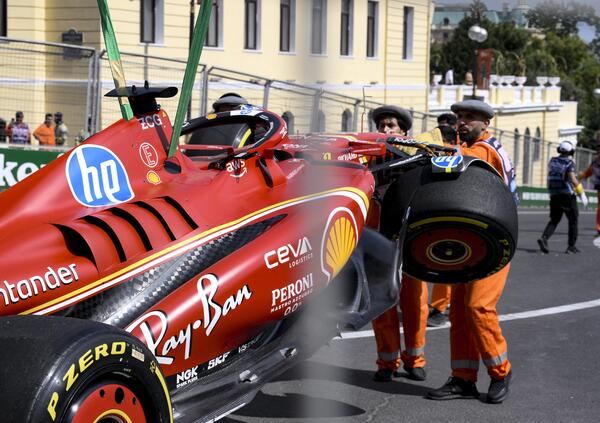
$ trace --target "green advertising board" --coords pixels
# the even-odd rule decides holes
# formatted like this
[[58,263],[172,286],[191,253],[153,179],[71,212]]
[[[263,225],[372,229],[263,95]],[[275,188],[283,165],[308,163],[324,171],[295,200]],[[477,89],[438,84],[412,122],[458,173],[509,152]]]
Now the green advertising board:
[[46,165],[64,153],[64,151],[51,151],[31,149],[9,148],[0,148],[0,191],[7,189],[24,179],[28,176]]
[[[549,207],[550,197],[548,190],[545,188],[539,188],[523,186],[519,188],[520,207]],[[596,191],[585,191],[589,201],[588,209],[596,209],[598,206],[598,199]],[[582,204],[578,197],[577,200],[581,210]]]

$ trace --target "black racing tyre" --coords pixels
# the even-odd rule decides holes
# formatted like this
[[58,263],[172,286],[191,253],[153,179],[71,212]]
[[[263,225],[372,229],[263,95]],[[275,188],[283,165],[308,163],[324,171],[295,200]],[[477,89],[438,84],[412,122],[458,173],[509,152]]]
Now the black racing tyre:
[[163,377],[155,358],[142,342],[120,329],[92,321],[58,317],[24,316],[0,317],[0,360],[3,364],[0,371],[0,404],[2,411],[2,421],[13,422],[96,423],[172,423],[172,413],[169,394]]
[[401,221],[405,211],[410,205],[410,212],[404,244],[403,271],[414,277],[428,282],[452,284],[470,282],[494,274],[510,262],[516,250],[518,231],[518,221],[516,207],[510,191],[498,174],[488,168],[472,164],[464,172],[455,174],[433,174],[430,165],[419,167],[407,172],[392,184],[384,196],[381,221],[381,233],[391,238],[400,232]]

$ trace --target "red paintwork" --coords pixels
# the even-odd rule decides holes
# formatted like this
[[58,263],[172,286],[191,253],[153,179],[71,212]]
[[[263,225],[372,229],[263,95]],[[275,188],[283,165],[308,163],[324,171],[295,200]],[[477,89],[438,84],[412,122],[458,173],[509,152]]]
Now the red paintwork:
[[[144,423],[148,422],[141,404],[136,395],[126,386],[122,384],[108,383],[102,385],[81,399],[81,401],[71,408],[76,407],[71,423],[87,423],[100,421],[109,419],[117,421],[128,421],[138,423]],[[117,401],[121,394],[124,400]],[[117,395],[117,390],[121,391]]]
[[[258,147],[259,155],[236,164],[235,169],[209,170],[206,161],[194,161],[178,151],[173,160],[181,166],[181,173],[171,173],[163,166],[166,158],[164,140],[170,139],[171,125],[165,111],[158,111],[160,124],[145,129],[138,120],[119,121],[0,195],[0,249],[5,252],[0,258],[0,314],[51,314],[130,279],[134,276],[240,227],[282,214],[287,216],[262,235],[193,278],[137,318],[126,329],[146,343],[161,363],[165,375],[170,376],[221,356],[257,335],[262,328],[296,310],[303,302],[323,288],[339,269],[327,262],[328,247],[344,261],[360,235],[374,187],[373,177],[366,168],[314,165],[303,159],[291,159],[279,162],[272,157],[275,148],[296,152],[301,151],[316,158],[340,158],[359,162],[359,157],[341,156],[357,152],[372,155],[383,155],[386,149],[376,141],[378,134],[349,134],[362,142],[354,141],[347,135],[289,139],[285,128]],[[148,234],[151,250],[147,251],[132,225],[109,210],[112,206],[88,207],[77,201],[69,185],[66,167],[68,158],[84,146],[103,146],[117,156],[126,171],[135,198],[117,206],[132,215]],[[58,227],[69,228],[81,235],[90,248],[95,263],[68,248]],[[124,257],[120,257],[108,233],[97,226],[103,224],[111,227],[122,245]],[[268,187],[257,163],[262,155],[273,179],[273,188]],[[171,235],[159,224],[155,213],[137,205],[138,200],[147,203],[170,225]],[[303,297],[287,286],[303,278],[310,295]],[[193,227],[165,197],[179,204],[198,227]],[[333,248],[331,241],[342,237],[341,248]],[[292,266],[289,260],[298,250],[298,264]],[[46,274],[49,281],[44,293],[41,279]],[[66,283],[56,282],[62,276]]]

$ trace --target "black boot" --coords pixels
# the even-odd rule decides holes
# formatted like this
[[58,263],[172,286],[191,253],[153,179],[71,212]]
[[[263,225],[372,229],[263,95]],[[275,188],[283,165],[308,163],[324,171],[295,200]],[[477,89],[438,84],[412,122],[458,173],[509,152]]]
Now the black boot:
[[550,253],[549,252],[547,238],[546,238],[543,236],[537,240],[539,246],[541,251],[546,254]]
[[428,399],[437,400],[442,400],[475,398],[479,398],[479,394],[475,382],[452,376],[448,380],[442,387],[429,392],[426,396]]
[[501,380],[491,379],[490,385],[488,391],[487,398],[487,402],[492,404],[496,404],[501,403],[505,400],[508,395],[509,391],[509,387],[512,376],[512,370]]
[[400,373],[391,369],[387,368],[382,368],[378,370],[377,370],[374,375],[373,380],[379,382],[391,382],[393,377],[399,377]]

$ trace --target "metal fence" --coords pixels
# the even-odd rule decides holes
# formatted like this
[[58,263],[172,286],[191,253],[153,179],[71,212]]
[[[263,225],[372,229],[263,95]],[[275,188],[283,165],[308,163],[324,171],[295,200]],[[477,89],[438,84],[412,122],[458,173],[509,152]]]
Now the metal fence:
[[[104,96],[114,85],[105,51],[65,44],[26,41],[0,37],[0,117],[7,121],[18,110],[22,110],[32,130],[43,121],[44,113],[61,111],[70,133],[69,145],[74,145],[78,136],[82,138],[103,128],[121,117],[117,102]],[[323,132],[355,132],[375,130],[369,113],[381,103],[369,99],[368,93],[359,98],[325,90],[317,85],[308,86],[222,68],[199,65],[188,112],[190,117],[204,115],[212,109],[211,104],[224,93],[234,91],[246,97],[250,103],[260,105],[282,115],[288,123],[290,133]],[[489,128],[493,135],[501,141],[517,166],[517,180],[520,185],[545,187],[547,161],[554,155],[558,141],[542,140],[536,132],[522,134],[497,128]],[[185,69],[185,61],[170,58],[123,52],[121,56],[128,84],[142,86],[147,79],[152,85],[181,86]],[[429,130],[437,125],[436,115],[413,110],[413,134]],[[595,153],[591,150],[578,148],[575,158],[579,171],[588,166]],[[178,100],[177,96],[170,99],[161,99],[161,105],[174,118]]]

